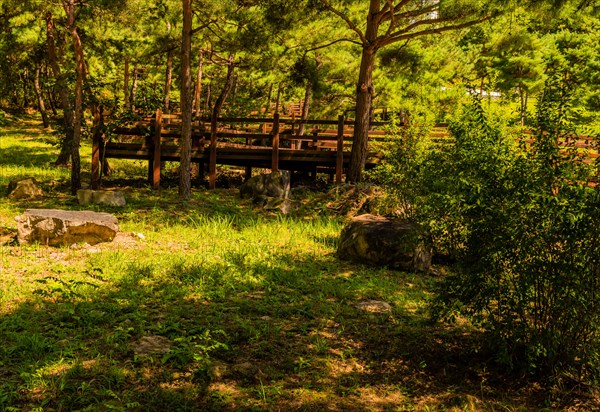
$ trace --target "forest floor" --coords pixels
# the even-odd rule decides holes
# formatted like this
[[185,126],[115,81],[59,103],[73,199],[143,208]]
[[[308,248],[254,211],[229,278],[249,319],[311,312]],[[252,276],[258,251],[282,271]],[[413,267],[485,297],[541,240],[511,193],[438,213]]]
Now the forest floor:
[[[111,243],[56,248],[17,244],[15,218],[28,208],[83,209],[69,193],[68,169],[51,166],[58,151],[48,143],[53,138],[32,118],[13,119],[11,124],[0,127],[0,410],[54,410],[215,411],[230,410],[379,411],[383,410],[458,411],[600,410],[600,400],[597,389],[555,384],[502,372],[483,345],[481,332],[466,325],[431,323],[427,309],[442,276],[409,273],[342,262],[335,257],[337,238],[346,218],[327,209],[322,195],[306,192],[305,206],[288,217],[255,209],[249,201],[239,200],[237,189],[195,190],[191,201],[178,200],[176,186],[153,191],[143,183],[147,165],[136,161],[111,162],[116,172],[104,184],[125,191],[128,205],[120,208],[94,206],[87,209],[112,213],[119,219],[121,234]],[[46,191],[43,200],[11,201],[6,196],[8,182],[24,176],[34,176]],[[360,310],[358,303],[371,299],[389,302],[392,312],[376,313]],[[82,147],[83,171],[89,171],[89,146]],[[151,342],[160,353],[145,355],[140,346]]]

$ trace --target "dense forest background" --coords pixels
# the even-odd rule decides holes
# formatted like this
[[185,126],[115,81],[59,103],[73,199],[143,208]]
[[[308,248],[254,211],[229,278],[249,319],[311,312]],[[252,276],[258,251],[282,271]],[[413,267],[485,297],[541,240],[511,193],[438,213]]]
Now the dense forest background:
[[[383,2],[255,0],[196,1],[187,3],[192,14],[188,60],[182,50],[184,2],[173,0],[134,0],[125,2],[106,0],[19,1],[3,0],[0,4],[0,65],[0,105],[5,108],[28,108],[40,111],[46,123],[61,116],[67,139],[80,120],[90,119],[100,105],[110,112],[151,111],[160,108],[166,111],[180,111],[184,66],[191,66],[190,98],[195,113],[209,115],[218,107],[226,116],[279,112],[287,114],[293,105],[300,106],[305,116],[334,118],[341,113],[353,118],[361,103],[361,84],[369,91],[367,113],[376,117],[385,111],[408,117],[414,122],[445,122],[470,92],[477,93],[515,124],[531,125],[531,112],[549,72],[562,70],[577,87],[577,123],[598,129],[597,111],[600,105],[598,70],[599,23],[597,6],[588,2],[525,2],[519,6],[506,2],[455,1],[451,2]],[[365,54],[372,55],[371,74],[365,72]],[[67,146],[58,161],[64,163],[68,156]],[[395,17],[390,18],[388,6],[397,8]]]

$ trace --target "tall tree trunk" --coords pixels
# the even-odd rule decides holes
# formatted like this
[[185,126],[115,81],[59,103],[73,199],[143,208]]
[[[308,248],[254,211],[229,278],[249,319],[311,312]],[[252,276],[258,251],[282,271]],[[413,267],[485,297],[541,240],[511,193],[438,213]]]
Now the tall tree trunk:
[[306,82],[305,94],[304,99],[302,107],[301,122],[297,131],[296,136],[303,136],[305,129],[305,122],[308,118],[310,106],[312,95],[312,83],[310,79]]
[[[167,60],[165,77],[164,94],[164,113],[170,113],[170,96],[172,83],[173,63],[173,50],[169,50],[167,54]],[[182,72],[186,69],[182,68]],[[183,101],[182,104],[183,107]]]
[[38,104],[38,109],[42,118],[44,128],[49,128],[49,122],[45,106],[42,87],[41,88],[40,81],[41,67],[39,63],[36,63],[35,68],[35,74],[33,82],[34,84],[34,90],[37,98]]
[[231,100],[232,103],[236,100],[239,86],[239,79],[238,75],[235,75],[234,80],[232,95]]
[[360,182],[362,179],[362,173],[364,169],[368,152],[368,136],[370,125],[370,118],[373,96],[374,93],[372,79],[372,73],[375,61],[375,50],[367,47],[363,47],[359,76],[356,94],[356,117],[353,138],[353,142],[350,159],[350,163],[347,178],[351,182]]
[[134,65],[133,74],[133,78],[130,96],[130,105],[131,111],[135,111],[137,109],[136,108],[135,104],[137,95],[138,77],[138,70],[137,65],[138,64]]
[[[182,45],[181,53],[182,59],[181,109],[182,113],[182,143],[180,160],[179,187],[179,196],[183,199],[187,199],[191,197],[191,172],[190,174],[191,160],[192,109],[191,49],[192,13],[191,4],[192,0],[182,0],[183,12]],[[171,66],[172,64],[172,54],[171,56]],[[168,99],[168,93],[166,98]]]
[[265,104],[265,113],[269,113],[270,109],[272,95],[273,87],[273,83],[270,83],[266,101]]
[[207,85],[207,90],[205,99],[204,108],[205,112],[208,112],[210,106],[211,100],[211,94],[212,86],[211,88],[211,83],[210,81]]
[[130,72],[129,67],[129,57],[125,57],[124,62],[124,81],[123,85],[124,101],[124,107],[125,111],[130,109],[130,104],[129,81]]
[[68,25],[72,38],[74,50],[76,66],[75,103],[73,130],[73,138],[71,152],[72,165],[71,166],[71,188],[72,194],[76,194],[77,190],[81,188],[81,174],[80,155],[79,151],[80,145],[83,108],[83,82],[85,74],[85,67],[83,50],[83,46],[80,39],[75,21],[75,7],[74,0],[65,0],[63,6],[67,15]]
[[66,165],[70,159],[71,153],[71,144],[73,140],[73,124],[74,118],[72,106],[69,97],[69,93],[65,78],[61,72],[56,49],[56,45],[54,36],[55,30],[53,17],[50,11],[46,15],[46,23],[47,45],[49,61],[59,90],[63,112],[63,118],[64,136],[61,143],[60,152],[55,164],[58,165]]
[[231,53],[228,60],[226,77],[225,84],[215,103],[212,114],[213,119],[217,119],[221,114],[222,108],[232,88],[234,82],[235,76],[235,67],[234,62],[236,54],[235,53]]
[[46,88],[45,90],[47,99],[48,102],[53,116],[57,116],[58,114],[56,107],[52,90],[50,88]]
[[201,95],[202,82],[203,72],[203,51],[201,50],[199,54],[199,60],[197,73],[196,80],[194,99],[195,115],[198,116],[200,115]]
[[375,45],[377,40],[380,21],[376,17],[381,8],[381,4],[380,0],[371,0],[366,29],[362,47],[361,63],[360,68],[356,91],[356,116],[354,134],[347,180],[351,182],[360,182],[362,179],[362,173],[364,169],[368,152],[368,135],[370,127],[370,121],[374,91],[372,78],[372,74],[375,63],[375,56],[377,49]]
[[283,84],[281,81],[278,85],[277,95],[276,99],[275,112],[277,115],[279,112],[280,106],[281,96],[283,85]]
[[209,165],[209,188],[214,189],[216,181],[215,182],[216,170],[216,164],[212,162],[216,157],[216,139],[218,120],[224,103],[233,85],[235,65],[234,66],[235,53],[230,53],[228,61],[227,72],[225,84],[215,103],[212,113],[211,122],[211,143],[210,147],[211,155],[211,161]]
[[23,70],[22,76],[23,90],[23,102],[22,107],[24,108],[28,108],[29,106],[29,90],[28,86],[29,80],[29,72],[27,67],[26,66]]

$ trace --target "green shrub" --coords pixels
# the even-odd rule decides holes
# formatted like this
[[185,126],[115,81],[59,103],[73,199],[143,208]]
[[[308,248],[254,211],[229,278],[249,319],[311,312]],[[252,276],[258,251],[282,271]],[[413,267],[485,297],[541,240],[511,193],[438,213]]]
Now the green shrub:
[[558,376],[559,371],[567,372],[579,379],[593,380],[599,376],[600,284],[600,192],[583,181],[590,173],[584,164],[574,161],[573,154],[562,152],[557,144],[558,135],[569,128],[569,85],[552,76],[547,83],[545,94],[538,107],[538,129],[535,143],[528,149],[516,147],[514,138],[506,138],[486,117],[479,102],[475,102],[450,129],[457,141],[452,151],[430,158],[437,161],[436,167],[423,173],[422,182],[430,184],[424,208],[429,216],[423,220],[458,262],[453,273],[443,283],[433,309],[435,317],[449,319],[458,316],[466,318],[486,331],[500,362],[515,369]]
[[406,219],[415,220],[422,190],[421,174],[423,165],[432,148],[432,143],[429,137],[430,127],[417,127],[411,126],[401,127],[397,124],[396,119],[392,119],[386,131],[387,135],[391,139],[382,150],[385,160],[381,165],[371,171],[366,171],[369,179],[384,188],[384,193],[379,202],[379,212],[390,215],[396,215]]

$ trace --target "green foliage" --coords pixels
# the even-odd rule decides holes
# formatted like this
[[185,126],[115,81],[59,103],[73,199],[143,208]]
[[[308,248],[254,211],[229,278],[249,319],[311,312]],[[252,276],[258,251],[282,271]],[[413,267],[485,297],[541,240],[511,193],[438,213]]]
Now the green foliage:
[[579,379],[593,380],[599,377],[600,301],[598,297],[600,265],[600,192],[580,180],[587,171],[586,166],[574,161],[573,155],[561,152],[557,144],[558,136],[568,129],[568,85],[555,76],[547,82],[544,98],[538,109],[539,128],[534,146],[525,152],[518,150],[485,116],[480,103],[476,101],[451,128],[457,144],[438,166],[445,169],[445,177],[428,199],[429,209],[436,217],[428,223],[430,228],[458,262],[455,273],[447,278],[440,291],[434,310],[435,316],[450,319],[461,315],[487,330],[499,362],[512,368],[556,377],[564,373]]
[[8,123],[7,115],[4,111],[0,109],[0,126],[6,126]]
[[383,150],[385,162],[371,172],[367,173],[368,177],[385,188],[387,213],[397,215],[414,221],[420,204],[422,188],[421,173],[423,165],[432,147],[432,143],[429,137],[430,127],[400,126],[397,119],[393,119],[387,131],[390,135],[392,140]]

